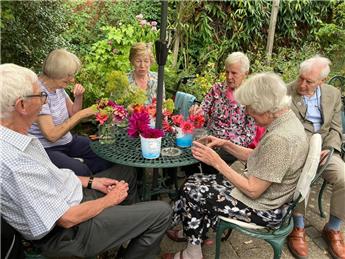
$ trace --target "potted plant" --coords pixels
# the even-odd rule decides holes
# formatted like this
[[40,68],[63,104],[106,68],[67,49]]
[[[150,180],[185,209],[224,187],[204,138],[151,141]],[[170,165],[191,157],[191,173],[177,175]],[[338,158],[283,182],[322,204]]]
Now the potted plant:
[[164,134],[163,130],[154,128],[150,126],[150,116],[147,107],[143,106],[134,106],[133,111],[129,119],[128,124],[128,135],[131,137],[140,137],[141,143],[141,148],[143,157],[149,159],[154,159],[160,156],[161,145],[161,141]]

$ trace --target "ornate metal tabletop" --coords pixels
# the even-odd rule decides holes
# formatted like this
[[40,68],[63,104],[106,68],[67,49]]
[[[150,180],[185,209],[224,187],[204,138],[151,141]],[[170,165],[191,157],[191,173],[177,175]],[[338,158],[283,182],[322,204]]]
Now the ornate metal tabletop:
[[162,151],[160,157],[155,159],[147,159],[143,158],[141,151],[140,138],[130,138],[127,134],[126,130],[122,129],[116,131],[115,135],[116,139],[114,144],[102,144],[98,141],[91,142],[91,148],[96,154],[102,158],[115,163],[136,167],[147,168],[167,168],[184,166],[194,164],[198,162],[192,155],[190,148],[176,148],[174,135],[167,135],[162,138],[162,149],[173,148],[169,150],[177,151],[176,154],[170,154]]

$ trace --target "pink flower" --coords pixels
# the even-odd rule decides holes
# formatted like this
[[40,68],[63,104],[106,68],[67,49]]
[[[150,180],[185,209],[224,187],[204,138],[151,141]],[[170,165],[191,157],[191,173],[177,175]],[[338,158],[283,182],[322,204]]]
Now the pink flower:
[[195,128],[199,128],[203,127],[204,123],[205,123],[205,119],[204,116],[203,116],[199,114],[200,115],[190,115],[189,118],[193,123]]
[[155,21],[151,21],[150,25],[151,23],[151,26],[157,26],[157,22]]
[[163,130],[159,129],[145,128],[147,129],[144,129],[141,133],[142,136],[146,138],[156,138],[163,137],[164,135],[164,134]]
[[182,121],[180,127],[182,128],[182,132],[186,134],[191,134],[193,133],[194,127],[191,121],[187,120],[188,121]]
[[171,118],[174,124],[175,125],[179,127],[181,126],[181,122],[183,121],[183,115],[179,114],[177,115],[172,116],[172,118]]
[[97,111],[96,116],[96,120],[102,125],[108,121],[109,121],[110,124],[112,122],[116,124],[119,124],[123,122],[127,119],[128,114],[126,109],[122,106],[117,104],[113,101],[106,98],[101,98],[103,99],[98,100],[96,106]]
[[140,23],[141,26],[143,26],[147,24],[147,20],[141,20]]
[[144,112],[134,112],[131,116],[129,120],[128,131],[127,131],[129,136],[134,137],[138,137],[140,133],[144,131],[148,128],[149,128],[150,118],[147,112],[143,111]]

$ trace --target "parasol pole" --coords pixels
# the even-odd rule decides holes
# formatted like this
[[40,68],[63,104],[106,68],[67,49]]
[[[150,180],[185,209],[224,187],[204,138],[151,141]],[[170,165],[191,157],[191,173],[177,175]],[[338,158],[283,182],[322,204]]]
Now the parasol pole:
[[160,35],[160,39],[155,42],[156,55],[156,59],[158,66],[158,84],[157,93],[156,100],[157,98],[156,109],[156,122],[155,127],[160,129],[162,126],[162,116],[163,94],[164,71],[164,67],[166,63],[168,51],[167,45],[166,34],[167,22],[168,0],[161,0],[161,12]]

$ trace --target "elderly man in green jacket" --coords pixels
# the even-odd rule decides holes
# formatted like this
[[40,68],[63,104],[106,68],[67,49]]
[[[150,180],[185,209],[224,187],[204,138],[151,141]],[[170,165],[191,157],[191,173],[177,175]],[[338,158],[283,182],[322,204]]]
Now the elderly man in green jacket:
[[[345,247],[344,240],[340,231],[340,225],[345,219],[345,208],[344,204],[345,196],[345,165],[340,156],[342,139],[341,112],[341,94],[339,90],[332,86],[324,83],[330,71],[330,60],[324,57],[318,56],[314,56],[300,64],[299,78],[288,85],[288,92],[292,97],[292,109],[303,124],[306,132],[309,136],[317,132],[322,135],[323,147],[333,147],[335,152],[331,159],[329,164],[324,172],[323,177],[327,182],[333,185],[330,208],[330,216],[329,221],[324,227],[322,234],[328,245],[330,254],[335,258],[345,258]],[[303,214],[297,209],[294,213],[294,222],[295,226],[288,240],[288,246],[291,252],[298,258],[306,258],[308,255],[308,248],[305,237]],[[328,151],[322,151],[321,156],[322,156]]]

